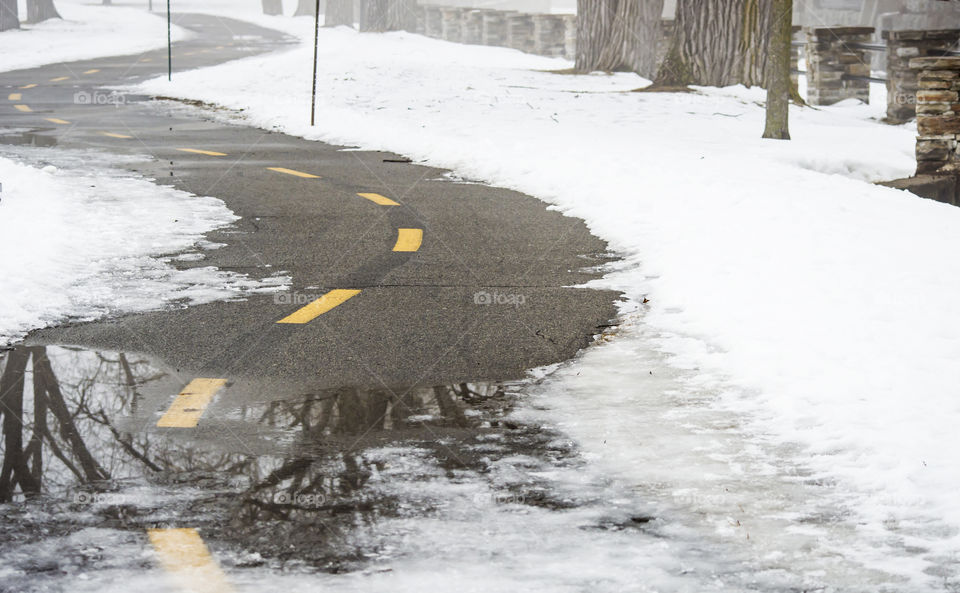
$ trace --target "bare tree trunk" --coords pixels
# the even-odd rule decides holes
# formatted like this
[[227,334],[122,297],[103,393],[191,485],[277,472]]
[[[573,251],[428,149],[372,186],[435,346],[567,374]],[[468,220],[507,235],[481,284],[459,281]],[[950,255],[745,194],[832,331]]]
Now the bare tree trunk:
[[632,71],[651,78],[656,72],[656,47],[660,32],[664,0],[578,0],[577,40],[576,69],[581,72],[623,70]]
[[361,8],[360,31],[367,32],[382,32],[400,30],[414,30],[416,25],[416,0],[361,0]]
[[35,23],[54,18],[61,18],[54,5],[53,0],[28,0],[27,5],[27,22]]
[[682,86],[690,84],[721,86],[740,84],[751,86],[764,84],[768,58],[767,52],[772,6],[771,0],[678,0],[675,36],[670,49],[655,79],[658,86]]
[[792,0],[772,0],[774,14],[771,23],[772,29],[769,48],[770,60],[768,75],[765,130],[763,134],[763,138],[782,139],[790,139],[788,126],[789,112],[789,99],[792,85],[790,77],[790,57],[792,30]]
[[17,0],[0,0],[0,31],[12,29],[18,29],[20,26],[18,6]]
[[327,0],[326,10],[324,16],[324,27],[332,27],[344,25],[353,27],[354,23],[354,0]]
[[282,0],[261,0],[263,13],[266,15],[281,15],[283,11]]
[[316,0],[299,0],[294,16],[315,16]]

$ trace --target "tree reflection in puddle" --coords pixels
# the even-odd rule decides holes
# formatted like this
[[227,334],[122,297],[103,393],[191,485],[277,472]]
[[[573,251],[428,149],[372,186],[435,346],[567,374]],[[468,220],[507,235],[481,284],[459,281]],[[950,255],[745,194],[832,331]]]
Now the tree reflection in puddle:
[[[277,393],[277,386],[246,379],[232,380],[195,429],[156,428],[157,416],[187,381],[143,356],[56,346],[20,347],[0,355],[0,383],[3,443],[0,489],[6,540],[40,541],[56,519],[55,531],[66,536],[87,525],[125,530],[186,525],[204,528],[204,538],[259,557],[339,572],[360,563],[368,552],[350,541],[357,524],[371,525],[380,516],[397,514],[406,503],[369,484],[371,477],[384,471],[383,459],[366,453],[386,447],[413,447],[431,457],[434,469],[449,477],[466,468],[483,472],[491,454],[509,455],[550,437],[502,421],[513,400],[505,384],[481,382],[399,389],[348,387],[306,393],[299,385],[294,394]],[[31,513],[30,508],[43,508],[45,513]],[[504,431],[516,437],[504,440]]]

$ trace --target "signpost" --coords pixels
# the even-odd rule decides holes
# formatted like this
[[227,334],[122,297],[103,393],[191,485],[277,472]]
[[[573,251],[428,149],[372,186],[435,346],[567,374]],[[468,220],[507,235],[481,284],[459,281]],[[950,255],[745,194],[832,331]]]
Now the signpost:
[[167,0],[167,26],[168,48],[168,81],[172,81],[172,54],[171,31],[171,13],[170,4],[171,0]]
[[317,75],[318,49],[319,19],[319,9],[320,1],[316,0],[315,7],[315,25],[314,48],[313,70],[311,108],[310,125],[315,126],[316,83]]

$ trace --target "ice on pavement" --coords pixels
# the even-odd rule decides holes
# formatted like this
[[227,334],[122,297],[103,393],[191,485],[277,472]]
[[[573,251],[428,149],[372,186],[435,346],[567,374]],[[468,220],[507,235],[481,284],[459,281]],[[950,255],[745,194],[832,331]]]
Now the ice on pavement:
[[68,319],[89,320],[112,314],[140,312],[178,304],[193,304],[240,298],[247,294],[282,289],[290,278],[277,274],[260,280],[208,266],[178,269],[169,263],[178,252],[199,252],[205,243],[204,233],[227,226],[238,219],[220,199],[199,196],[157,184],[119,169],[120,157],[50,149],[16,147],[17,158],[8,150],[0,151],[0,235],[3,239],[4,255],[0,261],[0,345],[15,341],[28,331]]
[[[624,315],[626,325],[642,324],[644,331],[624,331],[614,344],[589,353],[553,381],[547,404],[562,415],[570,398],[600,403],[600,393],[621,398],[609,412],[569,427],[583,448],[624,458],[625,480],[637,487],[663,475],[662,488],[715,501],[724,480],[751,485],[742,454],[770,471],[750,495],[760,508],[771,509],[797,485],[791,468],[800,468],[833,509],[811,515],[782,509],[783,528],[767,530],[769,554],[788,554],[792,537],[837,525],[851,536],[827,537],[819,559],[834,555],[902,577],[901,590],[945,584],[960,547],[960,508],[954,503],[960,472],[952,456],[960,446],[960,400],[955,396],[960,372],[960,262],[960,210],[869,182],[912,175],[915,127],[880,124],[885,102],[878,88],[872,106],[848,101],[826,108],[791,108],[792,142],[762,141],[764,93],[759,89],[698,89],[693,93],[637,93],[647,82],[631,74],[571,76],[548,73],[571,64],[503,49],[452,44],[404,33],[373,35],[339,29],[321,31],[316,128],[310,128],[302,107],[309,105],[310,82],[302,65],[311,63],[311,47],[241,61],[144,84],[139,90],[240,108],[250,124],[331,142],[397,152],[466,177],[527,192],[584,221],[626,259],[598,285],[623,289],[635,304],[649,298],[646,307]],[[655,413],[637,401],[648,368],[613,357],[614,349],[658,352],[660,363],[683,377],[675,384],[677,402],[691,399],[707,413],[685,417],[699,451],[711,461],[707,482],[697,472],[669,472],[672,456],[645,458],[644,422],[685,412],[666,405]],[[712,451],[714,417],[738,422],[724,450]],[[712,533],[740,533],[718,518],[726,507],[717,504],[698,526]],[[633,436],[605,440],[607,432]]]

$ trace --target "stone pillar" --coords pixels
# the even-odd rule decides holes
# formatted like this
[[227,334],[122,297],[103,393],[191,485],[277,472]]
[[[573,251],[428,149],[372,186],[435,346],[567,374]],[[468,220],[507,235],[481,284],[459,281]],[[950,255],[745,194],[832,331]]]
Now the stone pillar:
[[442,38],[442,15],[440,7],[435,5],[424,5],[424,34],[429,37],[436,38]]
[[561,57],[565,55],[566,33],[566,27],[563,15],[537,14],[533,16],[533,52],[539,55],[555,57]]
[[519,13],[514,13],[507,17],[507,46],[528,53],[532,53],[534,49],[534,33],[533,16],[529,14]]
[[463,14],[465,9],[457,7],[442,7],[440,11],[441,13],[441,38],[447,41],[454,42],[461,42],[462,38],[462,28]]
[[918,135],[916,149],[917,175],[931,174],[940,175],[960,175],[960,153],[957,148],[960,137],[960,57],[927,57],[910,60],[909,67],[919,70],[916,108]]
[[467,44],[482,44],[483,22],[483,10],[478,10],[471,9],[465,11],[462,16],[462,38],[461,42]]
[[482,44],[492,46],[506,46],[507,42],[507,18],[512,12],[494,10],[484,11],[482,18],[483,22],[482,37]]
[[864,50],[859,50],[849,47],[850,43],[869,43],[875,29],[871,27],[833,27],[831,28],[810,28],[806,30],[807,42],[806,48],[808,89],[807,102],[813,105],[830,105],[849,98],[859,99],[869,103],[869,82],[864,80],[853,80],[844,78],[850,76],[870,76],[869,58]]
[[916,95],[918,88],[918,71],[909,65],[912,59],[920,57],[934,57],[943,55],[944,50],[954,49],[960,40],[960,29],[949,29],[945,30],[910,30],[884,31],[883,36],[887,44],[887,120],[893,123],[903,123],[916,117]]
[[571,15],[567,14],[563,15],[565,40],[564,57],[569,60],[574,60],[576,55],[577,29],[577,19],[576,15]]

